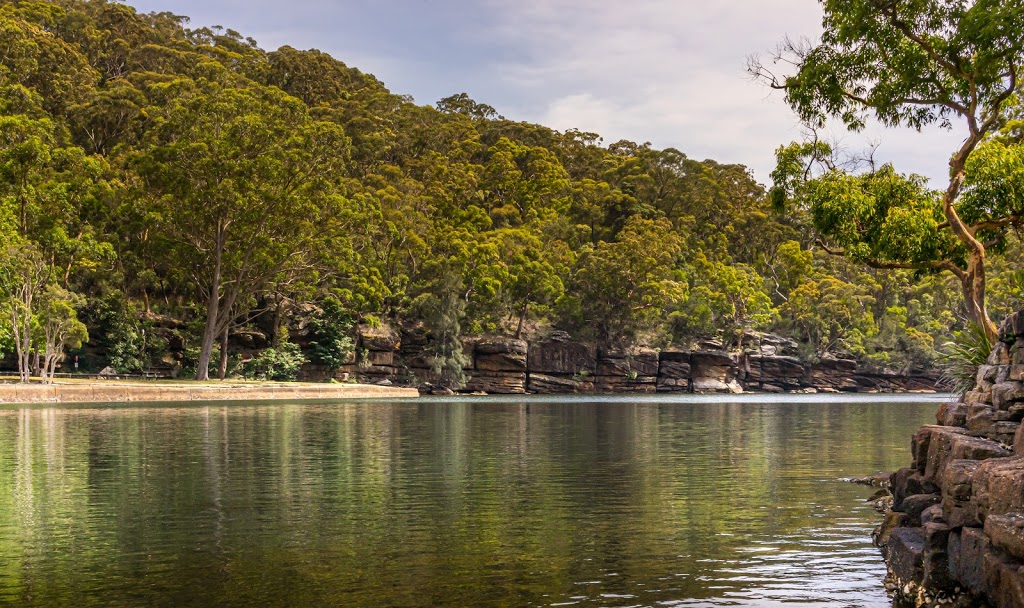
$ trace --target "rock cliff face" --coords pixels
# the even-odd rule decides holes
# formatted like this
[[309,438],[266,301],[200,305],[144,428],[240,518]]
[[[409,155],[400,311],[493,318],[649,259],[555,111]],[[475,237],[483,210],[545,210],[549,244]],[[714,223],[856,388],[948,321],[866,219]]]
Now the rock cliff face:
[[1024,425],[1024,314],[1023,310],[1007,319],[1001,328],[998,342],[985,366],[980,367],[975,388],[962,402],[945,404],[937,411],[937,424],[923,427],[912,437],[912,465],[893,474],[890,480],[894,503],[876,537],[886,559],[894,589],[906,601],[918,606],[948,605],[955,600],[962,606],[1024,607]]
[[[885,392],[936,389],[936,375],[875,374],[859,371],[856,361],[833,359],[810,364],[785,354],[796,346],[786,341],[769,337],[745,353],[732,354],[719,350],[603,350],[571,339],[565,332],[555,332],[546,340],[531,343],[504,336],[464,338],[463,351],[467,355],[466,374],[469,380],[463,391],[498,394],[609,393],[656,393],[685,392],[704,393],[778,392]],[[357,341],[358,361],[333,373],[338,380],[350,375],[363,382],[428,387],[436,383],[423,352],[428,337],[421,332],[361,327]],[[328,371],[308,366],[305,377],[321,380],[332,376]]]

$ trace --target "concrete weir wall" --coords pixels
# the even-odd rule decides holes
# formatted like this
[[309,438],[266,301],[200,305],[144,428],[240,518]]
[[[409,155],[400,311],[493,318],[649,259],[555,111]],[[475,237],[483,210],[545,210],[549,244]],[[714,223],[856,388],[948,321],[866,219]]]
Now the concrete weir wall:
[[88,384],[6,384],[0,385],[0,403],[115,403],[138,402],[221,401],[256,401],[290,399],[302,400],[352,398],[383,398],[414,397],[420,394],[414,389],[380,386],[323,384],[317,385],[203,385],[120,384],[113,381],[101,381]]
[[[737,355],[718,350],[635,350],[627,352],[599,349],[557,332],[547,339],[533,342],[502,336],[465,338],[462,351],[469,357],[465,372],[469,382],[463,391],[502,394],[627,393],[682,392],[714,393],[810,391],[833,392],[879,392],[936,389],[936,375],[870,373],[859,369],[855,360],[832,359],[810,364],[786,353],[795,350],[797,345],[774,337]],[[427,392],[435,383],[423,352],[428,340],[422,333],[396,331],[385,328],[362,328],[358,337],[360,362],[335,371],[310,367],[305,369],[306,379],[321,380],[340,374],[354,377],[364,382],[416,386]]]
[[891,475],[893,505],[876,537],[888,564],[891,582],[897,594],[913,606],[953,605],[1001,608],[1024,608],[1024,424],[1024,310],[1008,318],[1000,328],[999,341],[986,363],[978,370],[976,388],[961,401],[942,405],[937,414],[937,424],[922,427],[912,439],[912,465]]

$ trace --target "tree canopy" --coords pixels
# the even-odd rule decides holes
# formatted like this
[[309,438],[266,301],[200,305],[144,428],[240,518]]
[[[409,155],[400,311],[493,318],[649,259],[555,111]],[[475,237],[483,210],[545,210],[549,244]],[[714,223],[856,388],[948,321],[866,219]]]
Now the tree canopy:
[[[795,113],[812,128],[823,127],[829,118],[841,120],[849,130],[861,130],[871,118],[886,126],[920,130],[934,125],[947,128],[958,122],[968,135],[959,149],[947,151],[950,169],[949,180],[940,193],[926,193],[920,178],[898,174],[891,166],[854,176],[828,162],[829,150],[817,141],[780,150],[774,199],[778,205],[789,195],[796,195],[797,203],[811,209],[817,230],[843,246],[842,252],[877,267],[948,270],[960,280],[967,316],[994,341],[996,330],[987,307],[987,251],[1003,245],[1005,230],[1021,223],[1021,205],[1012,189],[994,192],[993,177],[1011,178],[1014,154],[997,143],[988,143],[1006,120],[1022,86],[1020,75],[1024,65],[1024,10],[1017,3],[1000,0],[822,0],[824,32],[818,44],[785,42],[774,59],[796,67],[795,74],[778,75],[758,59],[751,60],[750,72],[774,88],[782,89]],[[809,174],[814,165],[826,166],[819,175]]]
[[[808,356],[850,356],[891,368],[927,365],[938,343],[979,311],[977,279],[991,273],[987,304],[996,317],[1017,304],[1021,289],[1012,272],[1022,250],[1009,229],[1018,225],[1021,211],[1020,113],[1012,105],[1020,52],[1021,10],[999,2],[826,1],[826,33],[819,46],[795,46],[797,74],[774,80],[801,117],[815,125],[832,115],[859,129],[869,112],[884,123],[917,128],[964,119],[973,135],[955,158],[949,191],[935,193],[919,178],[885,167],[863,172],[832,171],[828,146],[812,143],[783,148],[771,193],[740,165],[690,158],[682,151],[518,122],[460,92],[427,106],[390,91],[379,80],[320,51],[285,47],[270,51],[229,28],[190,29],[186,18],[167,13],[146,14],[107,0],[35,0],[0,5],[0,231],[8,244],[0,264],[5,329],[24,373],[53,367],[69,348],[82,357],[83,369],[173,367],[206,379],[211,373],[290,377],[304,360],[333,367],[359,358],[348,335],[357,324],[407,326],[428,336],[425,352],[436,375],[455,385],[462,381],[461,334],[500,333],[529,337],[560,329],[608,347],[687,345],[711,338],[739,348],[756,332],[775,331],[798,340]],[[961,279],[958,284],[930,272],[944,269]]]

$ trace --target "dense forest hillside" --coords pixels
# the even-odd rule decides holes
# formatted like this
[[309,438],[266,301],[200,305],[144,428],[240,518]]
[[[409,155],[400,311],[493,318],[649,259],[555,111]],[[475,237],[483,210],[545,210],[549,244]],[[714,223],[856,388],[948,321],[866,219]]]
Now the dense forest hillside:
[[[178,365],[188,373],[271,375],[306,360],[338,367],[353,356],[352,330],[357,323],[419,325],[427,332],[438,369],[458,364],[460,335],[486,333],[537,335],[558,329],[605,346],[689,344],[706,339],[737,346],[757,332],[775,332],[798,341],[808,358],[847,355],[879,368],[929,367],[944,343],[963,328],[960,291],[948,275],[867,268],[820,249],[808,217],[776,214],[764,188],[744,166],[688,158],[682,151],[626,141],[607,144],[597,134],[551,129],[506,118],[462,93],[425,107],[325,53],[285,47],[269,52],[231,29],[188,29],[188,19],[170,14],[140,14],[127,5],[101,0],[4,1],[0,8],[0,214],[4,350],[27,365],[55,366],[65,351],[80,356],[82,369],[114,368],[122,373]],[[989,309],[998,320],[1020,301],[1024,283],[1019,242],[1013,236],[990,262]]]

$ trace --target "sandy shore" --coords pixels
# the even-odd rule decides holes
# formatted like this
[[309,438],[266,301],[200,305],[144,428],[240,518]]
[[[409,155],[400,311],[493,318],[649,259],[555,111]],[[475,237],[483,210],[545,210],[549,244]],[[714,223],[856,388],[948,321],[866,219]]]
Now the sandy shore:
[[153,381],[102,381],[64,381],[51,385],[10,383],[0,384],[0,403],[9,404],[40,403],[118,403],[143,402],[222,401],[303,400],[418,397],[417,389],[384,386],[351,384],[219,382],[212,383]]

